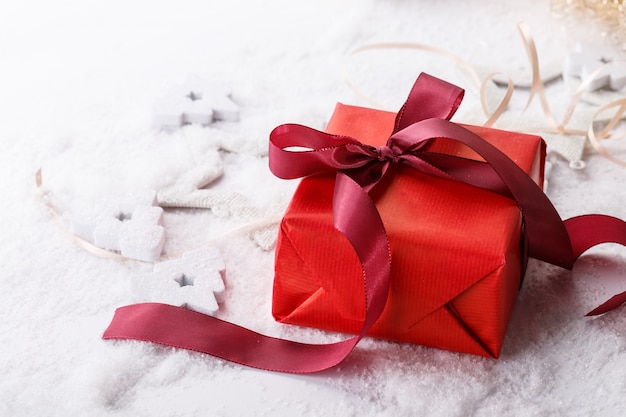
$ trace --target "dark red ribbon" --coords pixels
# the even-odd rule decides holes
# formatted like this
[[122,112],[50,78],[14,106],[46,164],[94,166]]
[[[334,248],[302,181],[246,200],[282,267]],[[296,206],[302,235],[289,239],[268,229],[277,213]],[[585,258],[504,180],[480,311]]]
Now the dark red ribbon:
[[[322,345],[312,345],[265,336],[234,324],[183,308],[157,303],[138,304],[119,308],[102,338],[109,339],[135,339],[202,352],[248,366],[281,372],[306,373],[323,370],[339,364],[366,334],[383,312],[388,295],[391,270],[391,256],[388,239],[380,216],[368,193],[383,177],[391,163],[403,163],[427,173],[460,181],[507,195],[518,203],[524,218],[530,256],[570,269],[579,255],[590,247],[605,242],[626,243],[626,223],[616,218],[599,215],[581,216],[563,222],[546,196],[527,174],[499,150],[470,131],[449,121],[463,98],[462,89],[422,73],[396,119],[394,131],[385,146],[377,147],[362,144],[354,138],[333,135],[298,125],[281,125],[271,133],[269,154],[271,171],[282,179],[337,172],[333,201],[333,223],[350,241],[362,265],[366,295],[366,311],[364,323],[359,335],[340,342]],[[479,162],[428,152],[426,145],[432,138],[448,138],[468,146],[487,162]],[[625,292],[612,298],[589,314],[601,314],[626,302]],[[290,147],[306,148],[306,151],[291,151]]]

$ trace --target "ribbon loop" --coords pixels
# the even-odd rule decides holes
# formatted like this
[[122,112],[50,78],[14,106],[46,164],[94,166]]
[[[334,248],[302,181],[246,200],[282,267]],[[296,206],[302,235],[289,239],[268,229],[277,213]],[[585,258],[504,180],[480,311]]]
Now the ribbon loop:
[[449,120],[454,114],[458,108],[464,95],[464,90],[461,88],[425,73],[421,73],[418,77],[409,95],[409,97],[400,110],[397,115],[395,124],[394,133],[399,131],[414,123],[430,118],[437,118]]

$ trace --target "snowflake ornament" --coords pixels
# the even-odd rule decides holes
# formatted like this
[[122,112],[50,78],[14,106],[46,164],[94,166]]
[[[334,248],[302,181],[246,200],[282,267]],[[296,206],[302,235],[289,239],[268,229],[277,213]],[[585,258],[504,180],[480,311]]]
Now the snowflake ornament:
[[[157,198],[159,206],[169,208],[184,208],[207,209],[217,216],[224,217],[230,217],[246,221],[253,221],[263,218],[262,212],[253,205],[246,197],[239,193],[231,191],[214,190],[206,187],[223,175],[223,168],[219,153],[207,153],[203,163],[195,166],[183,173],[169,185],[158,191]],[[250,237],[262,250],[269,251],[274,247],[276,240],[276,233],[271,225],[250,230]]]
[[603,89],[619,90],[626,86],[626,61],[617,60],[614,55],[610,50],[586,43],[578,42],[575,48],[575,51],[569,54],[565,62],[564,71],[565,74],[585,80],[601,67],[606,64],[611,63],[600,71],[594,78],[587,87],[588,92]]
[[180,258],[163,261],[155,264],[152,272],[135,276],[132,280],[132,291],[140,302],[159,302],[183,307],[206,314],[213,315],[218,311],[219,305],[223,300],[225,288],[223,278],[225,267],[223,260],[218,250],[213,247],[205,247],[184,253]]
[[164,129],[172,129],[191,124],[206,126],[216,121],[239,121],[239,107],[231,98],[232,93],[230,87],[223,83],[206,81],[196,77],[192,77],[184,83],[171,90],[167,95],[157,100],[154,105],[154,123]]
[[90,203],[76,203],[65,215],[69,222],[69,227],[71,232],[101,248],[117,252],[126,257],[150,262],[156,260],[160,257],[165,241],[165,232],[162,225],[163,209],[157,206],[156,193],[151,190],[131,194],[117,195],[106,195]]

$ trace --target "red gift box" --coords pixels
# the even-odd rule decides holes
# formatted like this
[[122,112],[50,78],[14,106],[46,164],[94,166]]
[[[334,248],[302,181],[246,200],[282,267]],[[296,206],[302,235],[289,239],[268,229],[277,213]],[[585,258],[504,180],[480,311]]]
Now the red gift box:
[[[462,89],[422,73],[398,115],[363,108],[339,105],[328,127],[329,134],[298,125],[282,125],[271,131],[269,152],[270,170],[283,179],[304,177],[283,220],[277,246],[273,312],[278,321],[358,334],[351,338],[331,344],[309,344],[267,336],[226,321],[182,308],[158,303],[144,303],[118,308],[103,337],[141,340],[198,351],[257,368],[284,372],[307,373],[327,369],[341,362],[365,334],[497,358],[528,256],[570,269],[582,253],[596,244],[611,242],[626,245],[626,222],[614,217],[595,214],[576,217],[563,221],[541,189],[545,149],[539,137],[470,126],[463,127],[448,121],[462,100]],[[626,291],[612,297],[587,315],[600,315],[626,302]]]
[[[369,332],[370,336],[498,358],[507,325],[521,280],[524,260],[522,240],[522,218],[517,204],[510,198],[454,180],[432,176],[401,164],[395,164],[379,185],[370,192],[386,229],[392,253],[390,291],[383,314]],[[273,316],[280,322],[356,334],[363,328],[365,298],[361,265],[350,243],[333,225],[332,203],[335,175],[319,175],[302,179],[281,223],[276,251],[275,276],[273,294]],[[368,145],[384,145],[394,128],[394,113],[338,104],[327,128],[328,133],[353,137]],[[501,150],[538,183],[542,183],[545,146],[540,137],[474,126],[463,126]],[[428,151],[479,160],[478,155],[460,143],[445,139],[434,139],[429,145]]]

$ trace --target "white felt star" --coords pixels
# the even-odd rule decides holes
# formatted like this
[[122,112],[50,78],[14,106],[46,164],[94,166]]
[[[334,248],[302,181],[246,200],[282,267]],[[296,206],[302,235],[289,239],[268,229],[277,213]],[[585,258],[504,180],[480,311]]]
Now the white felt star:
[[223,301],[225,288],[223,277],[225,266],[219,251],[213,247],[205,247],[184,253],[180,258],[159,262],[154,265],[152,272],[138,275],[132,278],[131,286],[134,294],[140,302],[159,302],[187,308],[207,314],[214,315],[219,308],[218,303]]
[[162,224],[163,208],[156,206],[156,193],[150,189],[142,192],[120,195],[111,194],[103,196],[90,203],[76,202],[64,216],[68,219],[71,232],[101,248],[118,252],[125,257],[147,261],[154,261],[160,257],[165,241],[165,233]]
[[239,121],[239,107],[231,98],[232,93],[230,87],[223,83],[206,81],[196,77],[190,77],[186,82],[174,88],[166,95],[157,100],[154,105],[154,120],[156,125],[166,129],[171,129],[190,124],[195,124],[206,126],[216,121]]
[[626,86],[626,61],[617,60],[614,55],[610,50],[591,44],[580,42],[576,44],[575,51],[568,55],[565,62],[564,73],[584,80],[591,76],[600,68],[609,63],[611,64],[603,68],[597,73],[587,87],[587,90],[592,91],[604,88],[615,90],[619,90]]

